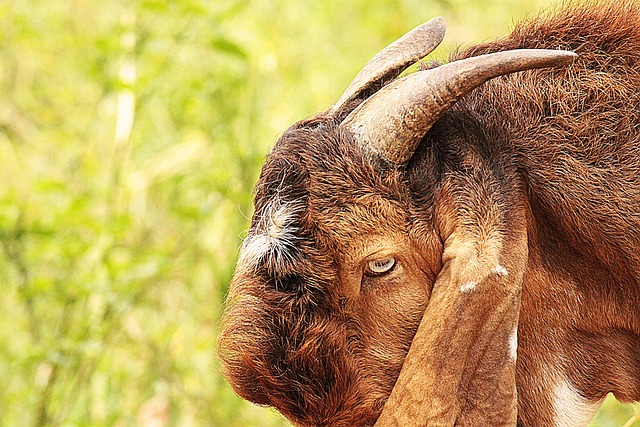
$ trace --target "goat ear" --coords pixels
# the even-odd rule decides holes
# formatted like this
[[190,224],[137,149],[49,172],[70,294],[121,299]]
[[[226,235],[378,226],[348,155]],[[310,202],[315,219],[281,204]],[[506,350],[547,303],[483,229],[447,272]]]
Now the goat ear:
[[464,180],[451,191],[445,190],[440,222],[444,232],[443,267],[435,282],[431,297],[398,379],[375,427],[405,425],[419,426],[428,425],[448,426],[459,425],[515,425],[517,418],[517,398],[515,386],[515,365],[521,288],[528,257],[525,208],[518,207],[518,196],[508,200],[486,189],[496,183],[484,185]]

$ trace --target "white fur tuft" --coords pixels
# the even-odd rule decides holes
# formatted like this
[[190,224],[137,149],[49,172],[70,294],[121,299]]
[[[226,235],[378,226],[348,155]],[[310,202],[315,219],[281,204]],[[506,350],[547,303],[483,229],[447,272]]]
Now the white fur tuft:
[[299,206],[292,202],[288,203],[282,203],[276,201],[264,209],[262,217],[255,229],[256,233],[247,237],[244,242],[241,250],[239,262],[249,267],[255,267],[261,262],[265,261],[276,268],[292,261],[294,257],[294,249],[298,238],[296,234],[298,230],[296,220],[301,210]]
[[584,398],[567,378],[563,378],[556,386],[554,390],[554,399],[553,403],[554,415],[554,427],[583,427],[587,426],[603,402],[591,402]]
[[509,352],[510,356],[513,361],[516,361],[517,357],[517,352],[518,342],[517,333],[518,331],[516,326],[512,332],[509,339]]
[[491,272],[499,276],[504,277],[508,276],[509,273],[508,272],[506,268],[501,265],[497,265]]
[[460,287],[460,291],[463,293],[469,293],[475,290],[477,283],[472,281],[470,281],[465,283]]

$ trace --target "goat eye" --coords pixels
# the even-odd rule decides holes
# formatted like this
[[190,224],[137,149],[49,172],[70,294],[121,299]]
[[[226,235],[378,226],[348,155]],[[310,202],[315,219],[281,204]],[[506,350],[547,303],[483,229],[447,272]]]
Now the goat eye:
[[394,258],[391,257],[383,259],[370,261],[368,265],[369,272],[374,275],[382,274],[388,272],[395,266],[396,262]]

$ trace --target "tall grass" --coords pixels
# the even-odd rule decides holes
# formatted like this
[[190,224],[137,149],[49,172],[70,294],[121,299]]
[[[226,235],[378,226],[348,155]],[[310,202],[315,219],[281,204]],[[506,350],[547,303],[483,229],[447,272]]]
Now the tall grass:
[[[534,0],[499,0],[488,6],[466,0],[417,1],[411,0],[295,2],[278,0],[184,0],[168,2],[157,0],[98,2],[87,0],[30,0],[0,3],[0,183],[0,426],[285,426],[279,415],[238,399],[220,376],[214,350],[223,301],[251,206],[251,194],[263,157],[279,133],[296,120],[330,106],[362,64],[381,47],[420,22],[436,15],[445,15],[451,23],[446,48],[504,33],[512,20],[540,7]],[[599,418],[600,425],[630,417],[614,408]]]

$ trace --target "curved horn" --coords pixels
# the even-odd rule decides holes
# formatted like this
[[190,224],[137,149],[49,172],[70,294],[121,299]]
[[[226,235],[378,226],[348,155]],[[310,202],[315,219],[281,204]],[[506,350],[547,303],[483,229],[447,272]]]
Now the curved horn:
[[410,31],[399,39],[389,45],[372,58],[357,75],[343,94],[329,112],[334,116],[347,104],[377,83],[383,83],[396,77],[407,67],[431,53],[441,42],[444,36],[446,25],[444,18],[436,17]]
[[433,69],[417,72],[397,80],[382,89],[360,105],[341,123],[341,127],[348,130],[365,150],[373,151],[390,162],[399,165],[404,164],[411,158],[421,139],[442,114],[463,96],[492,78],[511,73],[531,69],[564,66],[573,62],[577,55],[573,52],[558,50],[527,49],[506,51],[469,58],[443,65]]

